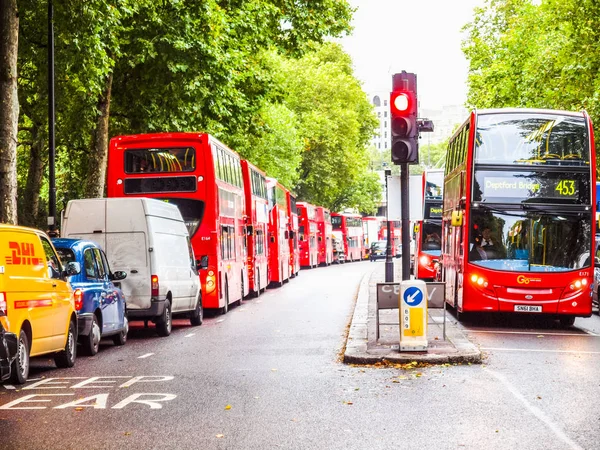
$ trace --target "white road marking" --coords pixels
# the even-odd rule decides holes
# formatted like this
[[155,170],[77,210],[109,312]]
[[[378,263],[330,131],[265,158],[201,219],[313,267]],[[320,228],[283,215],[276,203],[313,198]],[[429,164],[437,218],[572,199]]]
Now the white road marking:
[[581,330],[585,333],[561,333],[549,332],[551,333],[541,331],[539,332],[519,331],[489,330],[480,330],[466,329],[466,333],[478,333],[501,334],[514,334],[533,335],[556,336],[570,336],[593,337],[598,337],[600,336],[589,331]]
[[500,381],[508,390],[517,399],[523,404],[530,413],[547,426],[555,435],[572,449],[583,450],[582,447],[568,437],[558,425],[545,415],[543,411],[529,402],[502,374],[488,369],[488,372]]
[[11,390],[15,390],[16,388],[14,386],[7,384],[4,385],[5,389]]
[[189,338],[187,337],[191,337],[195,335],[195,333],[190,333],[186,335],[183,337]]
[[600,354],[600,352],[588,351],[566,350],[542,349],[535,349],[513,348],[508,348],[486,347],[481,347],[480,350],[491,351],[498,351],[521,352],[529,352],[552,353],[560,353],[583,354]]
[[146,358],[150,356],[154,355],[154,353],[148,353],[143,355],[142,355],[137,358],[140,359]]
[[225,319],[220,319],[215,322],[219,323],[225,321],[223,320]]

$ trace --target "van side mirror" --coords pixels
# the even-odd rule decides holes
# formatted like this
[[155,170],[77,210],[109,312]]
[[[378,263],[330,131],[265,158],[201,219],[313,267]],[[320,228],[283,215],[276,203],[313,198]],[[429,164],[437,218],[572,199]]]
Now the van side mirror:
[[127,277],[127,273],[124,271],[116,271],[110,274],[110,280],[113,281],[117,281],[125,279]]
[[81,267],[79,262],[68,262],[65,266],[65,268],[62,274],[66,277],[76,275],[80,273],[81,271]]
[[203,270],[208,268],[208,255],[205,255],[200,258],[201,259],[196,259],[196,270]]

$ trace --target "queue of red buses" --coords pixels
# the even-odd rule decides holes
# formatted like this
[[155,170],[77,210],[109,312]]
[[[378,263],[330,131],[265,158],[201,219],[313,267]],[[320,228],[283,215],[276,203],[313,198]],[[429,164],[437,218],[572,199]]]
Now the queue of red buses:
[[317,240],[318,248],[318,264],[326,266],[330,265],[333,261],[333,241],[331,218],[331,214],[329,210],[323,207],[317,206],[316,209],[316,216],[318,236]]
[[428,281],[432,281],[436,276],[437,267],[435,263],[439,262],[441,251],[441,230],[443,182],[444,176],[443,169],[428,169],[423,172],[423,220],[416,222],[414,226],[414,240],[415,246],[413,267],[415,278]]
[[[258,296],[269,284],[279,286],[298,274],[300,269],[300,238],[299,211],[295,196],[275,179],[266,177],[265,173],[210,135],[203,133],[159,133],[114,137],[110,142],[107,181],[107,196],[112,197],[150,197],[177,204],[186,223],[195,256],[207,264],[199,272],[202,288],[204,308],[220,309],[225,314],[232,303],[239,302],[249,294]],[[330,264],[333,260],[333,234],[329,211],[305,203],[305,210],[310,217],[304,228],[308,244],[312,243],[308,265]],[[350,227],[350,237],[344,241],[349,247],[354,260],[358,260],[356,248],[363,239]],[[321,241],[324,245],[321,256]]]
[[316,210],[315,206],[305,202],[297,202],[299,226],[299,240],[300,266],[304,268],[315,268],[318,264],[318,255],[317,236],[318,232],[317,225]]
[[364,243],[363,236],[362,217],[356,214],[340,213],[332,213],[331,216],[332,227],[334,236],[343,242],[345,254],[345,260],[350,262],[364,260]]
[[446,285],[445,300],[456,308],[459,319],[466,313],[476,311],[542,314],[558,317],[564,327],[572,325],[576,317],[589,317],[592,312],[592,289],[594,278],[594,259],[592,253],[595,237],[596,159],[592,125],[588,113],[547,110],[506,109],[474,111],[450,139],[445,168],[442,231],[442,278]]

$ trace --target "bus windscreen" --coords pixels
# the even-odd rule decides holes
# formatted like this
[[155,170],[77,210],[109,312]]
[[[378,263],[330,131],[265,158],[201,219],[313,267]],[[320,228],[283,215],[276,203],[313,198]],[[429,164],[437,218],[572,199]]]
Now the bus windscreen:
[[190,172],[194,171],[196,166],[195,153],[195,149],[191,147],[175,147],[173,148],[128,149],[124,153],[124,166],[126,174],[147,173],[167,173]]

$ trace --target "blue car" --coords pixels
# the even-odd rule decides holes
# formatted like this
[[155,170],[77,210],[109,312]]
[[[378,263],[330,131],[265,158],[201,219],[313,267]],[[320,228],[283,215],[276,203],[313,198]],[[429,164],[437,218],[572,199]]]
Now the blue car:
[[119,287],[114,282],[126,278],[126,272],[121,271],[111,272],[105,253],[96,243],[86,240],[57,238],[52,241],[63,263],[77,262],[83,267],[79,274],[71,276],[69,280],[74,291],[75,305],[78,316],[78,341],[82,346],[85,353],[91,356],[95,355],[98,351],[101,338],[111,336],[115,345],[125,345],[129,326],[126,314],[126,307],[125,298]]

